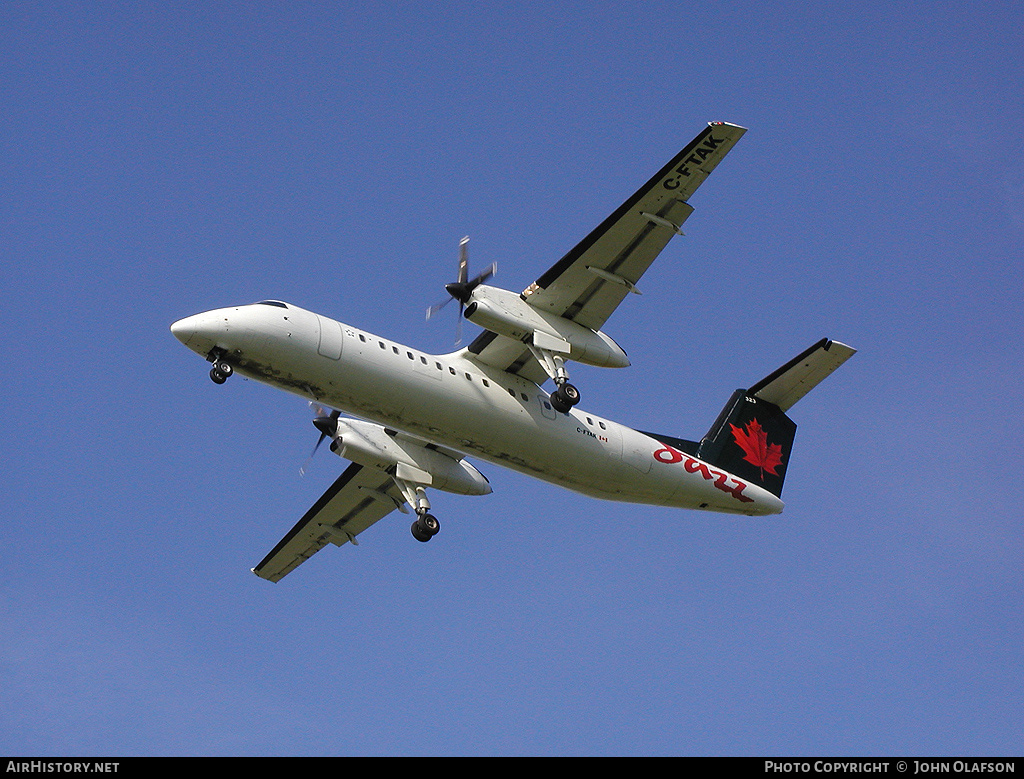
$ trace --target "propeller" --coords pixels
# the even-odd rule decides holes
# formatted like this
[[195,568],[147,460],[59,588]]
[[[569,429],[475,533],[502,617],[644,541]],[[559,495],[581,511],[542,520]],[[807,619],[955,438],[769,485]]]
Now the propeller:
[[300,469],[300,474],[304,476],[307,467],[314,457],[325,438],[329,436],[333,437],[337,431],[337,422],[340,415],[340,411],[334,410],[329,412],[317,403],[310,402],[310,407],[316,414],[312,424],[319,430],[321,434],[309,457]]
[[471,280],[468,279],[468,247],[469,237],[467,236],[461,239],[459,246],[459,257],[457,281],[446,285],[445,288],[450,297],[428,308],[426,314],[426,319],[429,320],[453,300],[458,300],[460,305],[458,322],[459,330],[456,344],[461,342],[461,328],[465,306],[469,300],[474,290],[481,284],[494,275],[497,269],[497,264],[493,263],[486,269]]

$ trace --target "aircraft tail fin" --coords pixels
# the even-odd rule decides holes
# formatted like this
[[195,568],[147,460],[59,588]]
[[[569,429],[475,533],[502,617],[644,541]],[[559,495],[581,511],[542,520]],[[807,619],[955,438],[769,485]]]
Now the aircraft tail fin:
[[823,339],[748,389],[739,389],[735,391],[697,448],[696,457],[762,487],[780,497],[797,426],[785,412],[808,392],[854,354],[856,350],[842,343]]

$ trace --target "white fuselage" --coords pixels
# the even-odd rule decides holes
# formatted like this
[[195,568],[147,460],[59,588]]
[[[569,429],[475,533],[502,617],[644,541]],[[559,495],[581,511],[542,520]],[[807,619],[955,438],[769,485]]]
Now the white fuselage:
[[171,330],[189,348],[204,356],[219,348],[238,373],[361,418],[597,498],[629,502],[755,515],[780,513],[784,505],[778,497],[628,427],[575,408],[565,415],[552,409],[548,393],[532,382],[473,361],[458,352],[434,356],[293,306],[263,303],[209,311],[176,322]]

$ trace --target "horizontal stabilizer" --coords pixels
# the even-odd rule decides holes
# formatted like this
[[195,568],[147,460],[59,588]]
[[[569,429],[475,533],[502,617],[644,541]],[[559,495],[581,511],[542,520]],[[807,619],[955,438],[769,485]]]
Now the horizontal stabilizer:
[[856,350],[839,342],[823,339],[748,389],[747,394],[773,404],[785,412],[854,354]]

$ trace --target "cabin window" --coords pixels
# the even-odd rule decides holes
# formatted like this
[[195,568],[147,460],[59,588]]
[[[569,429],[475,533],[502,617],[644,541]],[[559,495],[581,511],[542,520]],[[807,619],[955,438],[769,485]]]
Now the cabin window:
[[363,334],[359,334],[359,337],[360,341],[365,343],[366,341],[366,339],[364,335]]
[[529,402],[529,398],[526,393],[521,393],[522,400],[526,402]]
[[484,379],[482,379],[482,382],[485,387],[490,387],[488,380]]
[[449,367],[449,370],[452,376],[458,375],[457,374],[456,370],[452,367]]
[[604,422],[600,421],[598,422],[599,426],[602,430],[606,430],[607,429]]
[[435,363],[437,370],[442,371],[443,369],[442,365],[438,362]]
[[420,359],[422,364],[427,365],[428,363],[425,357],[421,356]]
[[382,350],[386,350],[386,346],[384,342],[383,341],[379,341],[379,345]]
[[400,352],[397,346],[393,346],[392,348],[394,353],[399,356]]
[[511,388],[509,388],[508,391],[510,395],[514,398],[515,398],[515,391]]

